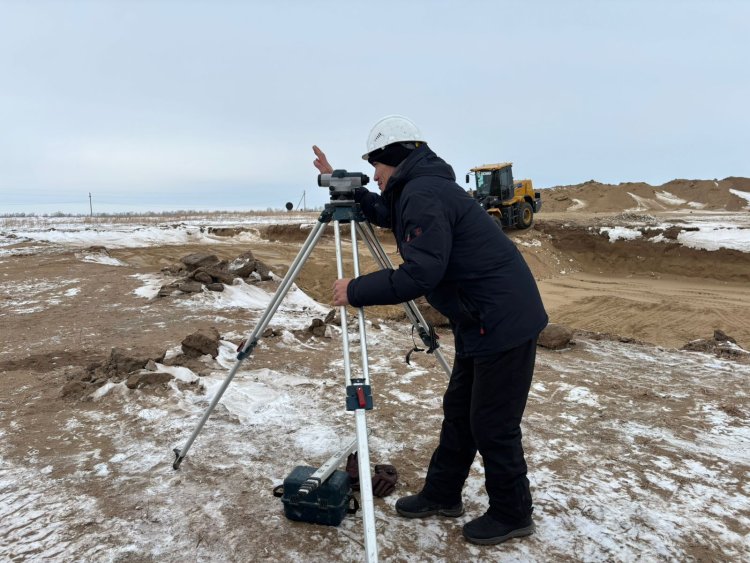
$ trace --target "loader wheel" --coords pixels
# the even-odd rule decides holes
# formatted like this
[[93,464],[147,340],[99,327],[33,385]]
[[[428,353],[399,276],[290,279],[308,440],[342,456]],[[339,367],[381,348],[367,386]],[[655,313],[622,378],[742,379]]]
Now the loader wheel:
[[531,205],[527,202],[523,202],[518,204],[516,222],[516,229],[527,229],[532,225],[533,221],[533,209]]
[[491,215],[493,221],[497,227],[501,230],[503,230],[503,225],[501,219],[496,215]]

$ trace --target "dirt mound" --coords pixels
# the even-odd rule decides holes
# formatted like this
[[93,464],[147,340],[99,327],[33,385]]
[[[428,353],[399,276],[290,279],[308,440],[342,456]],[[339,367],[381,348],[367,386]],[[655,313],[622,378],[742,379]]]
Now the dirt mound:
[[729,185],[731,189],[737,189],[735,190],[750,192],[750,178],[740,177],[726,177],[723,181]]
[[251,228],[237,227],[209,227],[208,232],[214,235],[224,237],[232,237],[242,233],[251,231]]
[[594,213],[626,210],[647,211],[671,211],[683,209],[693,209],[735,211],[743,210],[749,205],[747,200],[731,192],[733,190],[750,193],[750,179],[739,177],[729,177],[722,180],[696,180],[676,179],[659,186],[654,186],[641,182],[627,182],[614,185],[590,180],[581,184],[551,187],[542,191],[543,211],[555,212],[568,211],[582,211]]
[[0,363],[0,371],[6,371],[27,370],[35,372],[43,373],[51,371],[57,368],[68,366],[85,366],[93,362],[101,361],[104,358],[100,350],[96,351],[85,349],[71,351],[65,350],[54,350],[43,353],[30,355],[26,357],[17,359],[13,359]]
[[[313,226],[309,224],[275,224],[262,227],[260,230],[261,237],[267,240],[285,242],[304,242],[309,236]],[[323,232],[323,237],[333,236],[333,230]]]
[[[310,234],[313,225],[308,223],[304,224],[277,224],[264,226],[260,228],[259,232],[261,237],[269,241],[290,242],[304,242]],[[384,237],[392,237],[389,230],[373,226],[373,228],[382,241]],[[324,229],[321,238],[327,240],[333,240],[334,236],[334,229],[328,227]],[[341,233],[342,239],[350,240],[350,235],[349,224],[341,224]]]
[[[750,282],[750,263],[747,253],[729,249],[707,250],[689,248],[673,242],[653,242],[649,239],[660,233],[643,229],[644,237],[632,240],[611,240],[606,232],[601,232],[595,227],[584,227],[552,222],[537,221],[535,229],[548,236],[552,246],[573,259],[579,270],[595,273],[603,272],[630,275],[648,275],[661,274],[735,282]],[[665,238],[671,238],[675,233],[666,233]]]
[[715,329],[712,338],[700,339],[691,341],[681,348],[682,350],[712,353],[721,358],[726,358],[744,361],[750,361],[750,353],[739,346],[734,338],[729,336],[723,331],[719,329]]

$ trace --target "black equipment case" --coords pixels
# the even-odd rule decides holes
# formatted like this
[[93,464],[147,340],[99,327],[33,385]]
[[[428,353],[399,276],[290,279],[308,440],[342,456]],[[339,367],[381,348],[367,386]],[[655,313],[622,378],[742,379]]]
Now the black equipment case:
[[286,517],[292,520],[335,526],[339,525],[347,513],[354,513],[358,507],[355,499],[351,495],[350,477],[347,472],[336,470],[315,490],[305,495],[298,495],[299,488],[317,469],[313,467],[303,466],[297,466],[285,479],[282,486],[274,488],[274,494],[282,499]]

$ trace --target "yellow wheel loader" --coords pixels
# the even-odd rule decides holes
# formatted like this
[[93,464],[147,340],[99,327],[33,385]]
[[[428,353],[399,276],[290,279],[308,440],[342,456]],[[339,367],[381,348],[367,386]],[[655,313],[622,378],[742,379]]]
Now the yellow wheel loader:
[[514,182],[512,171],[512,163],[497,163],[484,165],[473,168],[466,175],[466,183],[470,183],[470,173],[475,175],[475,190],[470,190],[473,196],[494,219],[500,227],[515,227],[519,229],[527,229],[532,225],[534,213],[539,212],[541,208],[541,193],[534,191],[531,180],[527,179]]

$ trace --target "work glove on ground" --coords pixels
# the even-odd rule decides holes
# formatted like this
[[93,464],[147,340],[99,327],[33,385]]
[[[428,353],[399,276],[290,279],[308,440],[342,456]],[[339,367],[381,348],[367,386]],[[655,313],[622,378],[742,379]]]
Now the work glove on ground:
[[375,473],[372,479],[372,487],[374,496],[383,497],[390,495],[395,489],[398,478],[398,473],[396,469],[393,465],[385,464],[378,464],[380,465],[375,465],[374,472]]
[[[374,466],[374,473],[372,479],[372,487],[373,495],[379,497],[384,497],[389,495],[395,490],[395,486],[398,480],[398,473],[395,467],[389,464],[379,464]],[[357,453],[353,453],[348,456],[346,466],[346,471],[350,478],[350,482],[352,490],[356,491],[360,490],[359,474]]]

